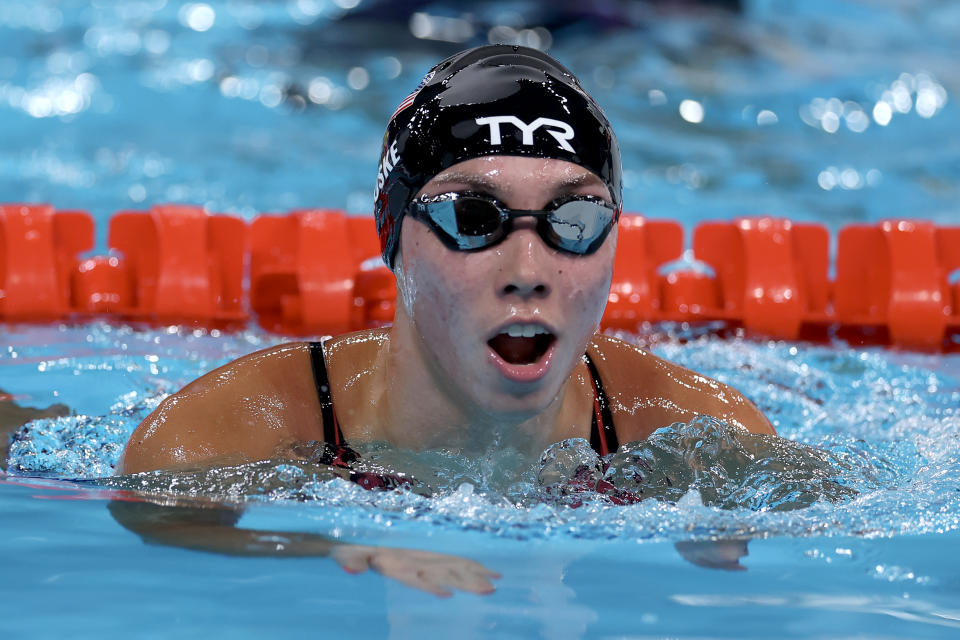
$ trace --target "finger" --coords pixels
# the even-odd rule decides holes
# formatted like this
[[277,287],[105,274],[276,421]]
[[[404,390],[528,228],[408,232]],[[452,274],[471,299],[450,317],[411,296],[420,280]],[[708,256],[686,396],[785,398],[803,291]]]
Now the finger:
[[445,587],[451,590],[459,590],[485,596],[495,591],[495,587],[488,579],[461,567],[437,567],[419,571],[418,574],[426,581],[431,584]]
[[447,588],[419,572],[415,574],[409,574],[395,575],[391,576],[406,585],[432,594],[438,597],[447,598],[452,597],[453,593]]
[[489,594],[495,591],[495,586],[490,582],[490,578],[499,578],[500,574],[489,570],[477,562],[457,557],[456,562],[449,562],[428,565],[419,569],[417,573],[432,584],[441,585],[481,595]]
[[452,571],[450,585],[465,591],[481,595],[487,595],[494,592],[496,588],[486,576],[470,571],[461,571]]
[[488,579],[499,579],[503,577],[501,573],[494,571],[482,566],[480,566],[476,573]]
[[437,580],[423,569],[416,570],[410,567],[389,562],[389,558],[382,556],[373,556],[369,566],[382,575],[396,580],[410,587],[424,591],[439,597],[452,597],[452,592],[444,586],[442,582]]
[[475,561],[469,560],[467,562],[467,567],[472,573],[483,576],[489,579],[499,579],[503,577],[501,573],[494,571]]

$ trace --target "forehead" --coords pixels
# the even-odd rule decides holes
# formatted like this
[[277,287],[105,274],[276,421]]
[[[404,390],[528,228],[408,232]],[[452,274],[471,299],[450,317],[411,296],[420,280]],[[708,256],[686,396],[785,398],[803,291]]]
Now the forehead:
[[607,186],[595,173],[578,165],[564,160],[514,156],[493,155],[467,160],[456,164],[440,172],[425,185],[420,194],[432,195],[449,188],[468,188],[488,191],[510,193],[520,190],[547,190],[560,193],[567,192],[610,198]]

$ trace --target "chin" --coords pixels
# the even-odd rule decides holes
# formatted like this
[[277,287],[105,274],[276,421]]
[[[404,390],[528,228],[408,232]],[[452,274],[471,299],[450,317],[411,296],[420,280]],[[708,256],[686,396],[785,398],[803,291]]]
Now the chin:
[[473,399],[479,408],[490,416],[497,416],[507,419],[529,419],[546,410],[556,398],[561,385],[543,380],[543,384],[538,384],[525,390],[514,385],[508,385],[513,388],[504,388],[492,389],[482,397]]
[[472,376],[473,386],[468,388],[471,399],[481,410],[489,415],[512,419],[529,419],[546,410],[554,403],[565,387],[577,363],[578,358],[566,343],[559,343],[552,355],[552,363],[543,378],[527,382],[512,380],[501,374],[496,365],[491,363],[487,364],[483,375]]

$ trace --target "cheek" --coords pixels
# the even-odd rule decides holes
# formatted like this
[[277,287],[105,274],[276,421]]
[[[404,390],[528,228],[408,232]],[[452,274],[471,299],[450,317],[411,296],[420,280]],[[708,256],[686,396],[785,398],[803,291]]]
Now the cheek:
[[434,338],[442,338],[440,329],[459,327],[468,315],[464,313],[466,301],[464,294],[466,287],[460,282],[446,276],[450,271],[438,266],[427,268],[413,274],[413,278],[417,283],[419,294],[413,308],[413,320],[421,328],[421,332]]
[[612,256],[602,256],[598,253],[583,259],[583,263],[571,265],[559,271],[557,275],[558,281],[562,283],[565,290],[562,296],[570,316],[575,316],[592,327],[598,323],[603,313],[609,294],[612,277]]
[[404,288],[408,293],[407,310],[422,335],[431,337],[431,341],[449,341],[448,336],[456,333],[458,329],[469,323],[471,306],[476,304],[478,285],[474,269],[468,269],[464,262],[469,257],[447,250],[425,228],[412,227],[403,237],[404,279]]

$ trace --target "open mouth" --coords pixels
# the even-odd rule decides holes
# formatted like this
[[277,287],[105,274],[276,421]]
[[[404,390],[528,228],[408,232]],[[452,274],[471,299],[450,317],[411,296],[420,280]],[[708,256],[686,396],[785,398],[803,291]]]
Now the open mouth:
[[512,324],[488,341],[488,345],[503,360],[507,363],[515,365],[527,365],[536,363],[544,356],[556,339],[554,335],[538,324]]

